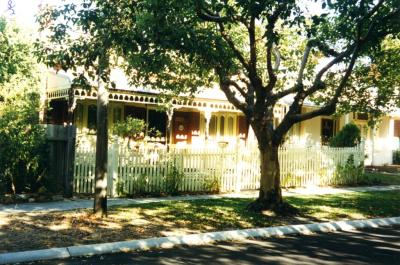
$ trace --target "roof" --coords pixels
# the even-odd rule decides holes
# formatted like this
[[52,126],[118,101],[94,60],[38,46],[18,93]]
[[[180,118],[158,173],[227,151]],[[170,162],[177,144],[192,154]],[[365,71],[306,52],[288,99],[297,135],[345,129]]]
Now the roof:
[[51,89],[55,90],[62,89],[67,89],[71,87],[72,82],[70,77],[64,72],[57,72],[52,70],[48,70],[50,71],[47,71],[46,82],[46,87],[49,91]]
[[[70,88],[72,83],[72,75],[63,71],[59,71],[49,70],[47,73],[47,85],[46,87],[48,91],[49,96],[53,94],[57,97],[57,96],[65,93],[67,96],[68,92],[66,90]],[[152,88],[144,87],[137,87],[130,84],[127,78],[122,69],[117,68],[112,70],[110,77],[111,81],[115,83],[117,88],[114,92],[120,92],[124,93],[135,92],[142,94],[153,95],[157,95],[161,93],[160,91]],[[212,100],[223,101],[228,101],[224,93],[216,85],[211,88],[200,88],[198,92],[194,95],[196,99]],[[283,105],[289,106],[293,103],[294,97],[293,95],[289,95],[279,100],[279,103]],[[303,106],[308,107],[317,107],[318,105],[311,101],[306,99],[304,102]],[[400,117],[400,108],[398,108],[389,114],[391,116]],[[53,92],[49,92],[50,91],[55,91]]]

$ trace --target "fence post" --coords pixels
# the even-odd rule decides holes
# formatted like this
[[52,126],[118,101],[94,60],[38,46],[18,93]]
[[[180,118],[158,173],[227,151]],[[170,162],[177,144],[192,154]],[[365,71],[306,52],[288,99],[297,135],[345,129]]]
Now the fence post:
[[241,168],[241,164],[242,164],[240,159],[239,158],[239,150],[240,138],[238,138],[237,141],[235,150],[236,174],[236,179],[235,177],[236,183],[235,188],[235,192],[239,193],[241,190],[242,183],[241,173],[242,175]]
[[109,154],[109,160],[108,181],[108,186],[109,196],[113,198],[116,194],[116,185],[118,178],[118,174],[119,146],[118,139],[116,136],[114,139],[113,137],[111,148]]

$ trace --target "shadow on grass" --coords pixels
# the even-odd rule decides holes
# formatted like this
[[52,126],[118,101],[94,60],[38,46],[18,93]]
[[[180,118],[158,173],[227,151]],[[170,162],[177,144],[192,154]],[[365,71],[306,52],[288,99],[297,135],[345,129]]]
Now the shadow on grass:
[[90,215],[90,211],[86,210],[46,213],[17,214],[0,216],[0,235],[1,241],[0,252],[6,252],[69,246],[74,245],[130,240],[154,237],[227,230],[316,222],[330,220],[367,218],[381,216],[400,216],[400,195],[398,191],[376,192],[354,193],[335,195],[293,197],[287,198],[288,202],[299,208],[301,214],[297,216],[284,217],[248,212],[246,207],[253,199],[236,199],[231,198],[187,201],[173,201],[118,207],[110,207],[108,217],[103,219],[96,219]]

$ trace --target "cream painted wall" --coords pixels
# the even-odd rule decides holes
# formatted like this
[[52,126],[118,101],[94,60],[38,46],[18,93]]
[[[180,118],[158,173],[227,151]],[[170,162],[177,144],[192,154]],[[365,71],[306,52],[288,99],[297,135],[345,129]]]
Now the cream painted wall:
[[303,122],[301,124],[300,134],[301,132],[300,138],[303,143],[307,145],[316,145],[321,144],[321,117],[317,117]]
[[399,144],[399,139],[393,135],[393,121],[396,117],[384,116],[378,124],[374,132],[371,129],[369,136],[366,141],[366,151],[367,155],[366,164],[369,165],[386,165],[392,163],[393,150],[396,150],[400,148]]

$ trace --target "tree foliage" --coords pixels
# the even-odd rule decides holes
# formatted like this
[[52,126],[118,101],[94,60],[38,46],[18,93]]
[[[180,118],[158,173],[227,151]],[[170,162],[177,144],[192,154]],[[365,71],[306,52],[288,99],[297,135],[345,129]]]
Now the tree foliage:
[[0,23],[0,115],[0,193],[9,192],[20,192],[27,191],[34,192],[48,181],[45,177],[46,175],[46,163],[47,147],[43,128],[39,124],[39,91],[38,66],[33,55],[33,47],[29,37],[13,24],[1,18]]
[[[49,10],[44,17],[50,17],[53,22],[65,17],[68,23],[58,21],[50,26],[51,38],[55,40],[78,25],[89,35],[96,36],[96,40],[107,43],[116,55],[123,58],[123,67],[133,83],[177,92],[194,91],[215,81],[233,105],[244,113],[256,135],[261,153],[261,179],[259,205],[263,208],[279,208],[282,204],[279,174],[278,148],[290,128],[296,123],[322,115],[332,115],[341,105],[346,106],[351,96],[351,108],[364,100],[363,94],[351,85],[353,71],[364,62],[382,63],[377,52],[387,37],[398,38],[400,30],[400,0],[323,0],[319,1],[225,0],[202,0],[190,1],[168,0],[104,1],[84,0],[80,6],[68,5],[62,8]],[[274,109],[285,99],[290,102],[283,119],[278,126],[274,127]],[[303,105],[309,99],[316,103],[315,110],[303,112]],[[390,92],[383,95],[377,103],[384,106],[392,98]],[[361,74],[363,80],[372,88],[373,83]],[[50,56],[60,57],[59,53],[50,52]],[[372,64],[364,64],[367,69],[372,69]],[[92,34],[100,31],[104,34]],[[395,67],[388,62],[390,68]]]
[[341,111],[354,111],[368,113],[371,118],[369,123],[375,123],[382,115],[391,111],[399,106],[400,94],[400,68],[396,66],[400,60],[400,39],[393,36],[387,36],[384,40],[376,49],[372,50],[365,61],[359,64],[355,70],[351,82],[352,89],[345,94],[346,100],[341,103]]
[[122,137],[127,138],[139,139],[144,137],[144,134],[146,129],[146,125],[144,121],[144,120],[131,117],[127,117],[126,121],[121,121],[114,124],[113,131],[114,134]]

